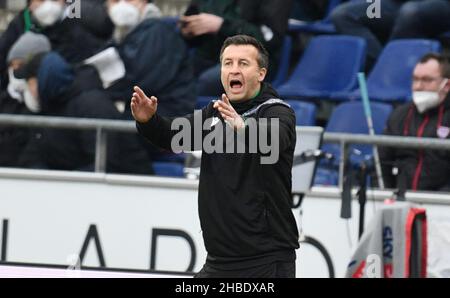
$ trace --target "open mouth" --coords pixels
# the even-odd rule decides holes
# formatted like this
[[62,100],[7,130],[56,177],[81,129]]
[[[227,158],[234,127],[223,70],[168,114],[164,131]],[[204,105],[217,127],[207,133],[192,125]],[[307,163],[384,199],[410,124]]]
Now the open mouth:
[[243,86],[243,85],[242,81],[241,81],[237,79],[234,79],[230,81],[230,86],[232,91],[240,91]]

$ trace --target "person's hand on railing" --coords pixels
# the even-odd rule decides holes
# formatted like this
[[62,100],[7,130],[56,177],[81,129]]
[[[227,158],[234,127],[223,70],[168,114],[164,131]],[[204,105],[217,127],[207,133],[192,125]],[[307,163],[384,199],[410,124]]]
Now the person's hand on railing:
[[131,108],[132,114],[134,118],[137,122],[144,123],[148,122],[157,111],[157,103],[158,99],[154,96],[148,97],[146,95],[141,88],[135,86],[133,96],[131,100]]

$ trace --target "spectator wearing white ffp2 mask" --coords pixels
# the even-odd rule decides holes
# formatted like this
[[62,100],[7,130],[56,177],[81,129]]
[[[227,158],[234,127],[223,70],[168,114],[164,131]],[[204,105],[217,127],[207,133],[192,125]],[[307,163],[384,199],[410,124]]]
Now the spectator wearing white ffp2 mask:
[[43,1],[36,1],[34,5],[30,5],[30,9],[34,18],[38,23],[41,27],[46,27],[54,25],[57,21],[61,20],[63,17],[65,6],[65,0],[45,0]]
[[[396,108],[389,117],[385,132],[388,135],[421,138],[429,138],[450,139],[450,64],[447,58],[440,54],[430,53],[421,58],[415,67],[412,76],[412,93],[413,101],[404,104]],[[427,191],[448,190],[450,186],[448,179],[450,175],[450,155],[448,151],[423,149],[380,147],[380,153],[385,187]],[[398,174],[394,177],[393,172]],[[397,171],[392,171],[395,167]]]

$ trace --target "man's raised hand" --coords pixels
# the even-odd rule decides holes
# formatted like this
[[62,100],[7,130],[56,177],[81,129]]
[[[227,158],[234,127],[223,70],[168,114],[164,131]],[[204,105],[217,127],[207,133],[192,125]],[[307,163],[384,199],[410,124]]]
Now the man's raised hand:
[[133,96],[131,100],[131,108],[132,114],[134,118],[137,122],[144,123],[148,122],[157,111],[157,103],[158,99],[152,95],[150,98],[146,96],[142,89],[136,86],[135,85]]
[[238,130],[242,129],[245,125],[244,121],[240,115],[235,111],[230,102],[226,94],[222,94],[222,100],[219,100],[215,102],[213,107],[218,110],[224,120],[232,127],[236,130]]

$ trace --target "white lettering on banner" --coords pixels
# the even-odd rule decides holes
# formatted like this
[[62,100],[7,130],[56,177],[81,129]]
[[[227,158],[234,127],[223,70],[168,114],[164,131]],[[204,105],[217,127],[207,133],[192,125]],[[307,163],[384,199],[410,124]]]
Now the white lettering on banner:
[[8,219],[3,219],[1,239],[0,256],[0,261],[4,262],[5,261],[7,260],[7,249],[8,231],[8,223],[9,223]]
[[[83,263],[90,243],[93,242],[98,260],[98,267],[106,268],[106,260],[105,260],[102,246],[96,225],[91,225],[84,240],[81,250],[79,254],[72,254],[68,255],[64,264],[68,264],[68,270],[79,270]],[[193,272],[197,257],[196,247],[194,241],[190,235],[184,231],[173,229],[164,229],[154,228],[152,231],[152,237],[150,254],[151,258],[149,270],[156,270],[157,254],[156,255],[158,239],[163,236],[168,237],[178,237],[184,239],[189,244],[190,254],[190,260],[186,272]],[[3,241],[2,244],[2,261],[7,263],[6,252],[7,242]],[[8,233],[4,228],[2,234],[4,236]]]

